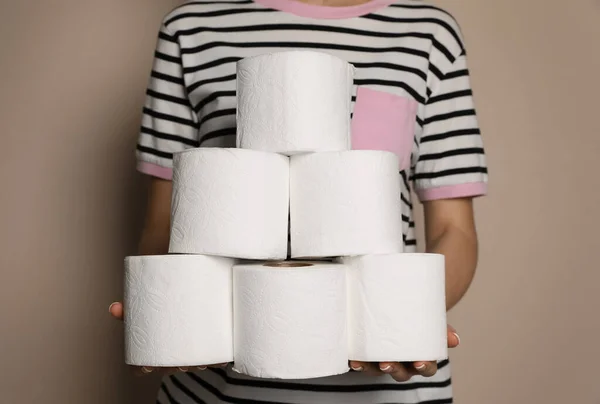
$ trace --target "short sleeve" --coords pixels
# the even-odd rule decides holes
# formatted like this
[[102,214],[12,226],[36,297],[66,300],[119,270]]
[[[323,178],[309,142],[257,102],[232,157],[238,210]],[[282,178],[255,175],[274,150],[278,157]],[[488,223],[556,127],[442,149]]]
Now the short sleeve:
[[488,174],[482,138],[475,108],[466,56],[463,52],[432,82],[430,95],[425,104],[422,119],[422,132],[417,141],[418,146],[412,160],[412,176],[415,192],[421,201],[452,198],[481,196],[487,192]]
[[198,147],[198,118],[188,98],[184,80],[180,46],[177,37],[172,33],[163,24],[159,32],[151,73],[145,98],[141,125],[136,152],[138,170],[146,174],[166,179],[172,179],[172,169],[173,153],[179,152],[191,147]]

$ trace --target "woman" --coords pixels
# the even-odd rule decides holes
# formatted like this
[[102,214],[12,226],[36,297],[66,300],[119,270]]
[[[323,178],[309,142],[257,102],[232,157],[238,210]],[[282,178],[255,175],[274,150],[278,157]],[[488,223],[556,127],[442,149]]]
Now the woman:
[[[486,193],[487,168],[471,90],[464,43],[457,22],[446,12],[417,0],[204,0],[188,2],[169,13],[161,25],[137,149],[138,169],[152,178],[145,226],[139,254],[165,254],[168,248],[172,166],[172,153],[192,147],[235,147],[235,62],[243,57],[290,49],[311,49],[329,53],[349,61],[356,67],[355,83],[358,90],[353,98],[353,136],[377,145],[378,137],[387,134],[400,137],[406,151],[401,160],[403,227],[406,250],[414,251],[416,246],[410,189],[411,185],[424,207],[427,251],[444,254],[446,258],[448,311],[462,298],[473,278],[477,259],[477,241],[471,200]],[[449,361],[404,363],[350,363],[354,372],[334,377],[301,381],[276,381],[247,378],[233,372],[226,366],[203,364],[194,369],[141,369],[142,373],[166,373],[157,398],[159,403],[345,403],[451,403],[452,399]],[[113,303],[109,311],[117,318],[123,318],[122,303]],[[458,335],[449,326],[448,339],[450,348],[459,345]],[[375,122],[378,130],[368,130]]]

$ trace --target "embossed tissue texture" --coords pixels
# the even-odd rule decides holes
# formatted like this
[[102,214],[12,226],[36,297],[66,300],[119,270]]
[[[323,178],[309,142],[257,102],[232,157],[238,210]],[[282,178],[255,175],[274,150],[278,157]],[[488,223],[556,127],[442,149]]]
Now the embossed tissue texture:
[[234,371],[254,377],[286,379],[300,379],[321,377],[345,373],[348,369],[347,335],[346,328],[346,287],[344,266],[328,263],[320,263],[311,267],[289,268],[270,268],[257,264],[234,266]]
[[345,256],[402,252],[403,248],[400,189],[398,166],[398,158],[390,151],[359,151],[331,152],[292,156],[290,163],[290,210],[291,256],[295,258]]
[[349,150],[351,146],[350,124],[351,101],[353,85],[354,67],[345,61],[325,53],[310,51],[287,51],[257,56],[241,60],[237,66],[237,146],[243,148],[276,152],[290,155],[307,152]]
[[341,258],[337,260],[347,265],[348,298],[349,360],[382,362],[391,361],[407,361],[440,360],[447,358],[447,332],[445,294],[444,255],[403,253],[397,254]]
[[289,198],[289,157],[278,154],[251,150],[220,148],[198,148],[175,154],[174,159],[173,190],[171,214],[171,236],[169,249],[170,253],[195,253],[249,259],[286,259],[287,253]]
[[167,256],[153,256],[127,257],[125,261],[125,294],[124,298],[125,312],[125,362],[132,365],[143,366],[190,366],[230,362],[233,358],[232,299],[232,267],[235,263],[232,259],[204,256],[171,255]]

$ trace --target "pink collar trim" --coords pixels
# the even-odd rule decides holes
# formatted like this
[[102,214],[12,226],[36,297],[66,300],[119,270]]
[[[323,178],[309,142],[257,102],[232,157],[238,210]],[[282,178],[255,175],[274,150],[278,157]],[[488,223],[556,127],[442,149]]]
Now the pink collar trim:
[[257,3],[265,7],[287,12],[304,17],[329,19],[342,18],[349,18],[362,16],[388,6],[398,0],[372,0],[363,4],[352,6],[340,7],[322,6],[305,3],[297,0],[253,0]]

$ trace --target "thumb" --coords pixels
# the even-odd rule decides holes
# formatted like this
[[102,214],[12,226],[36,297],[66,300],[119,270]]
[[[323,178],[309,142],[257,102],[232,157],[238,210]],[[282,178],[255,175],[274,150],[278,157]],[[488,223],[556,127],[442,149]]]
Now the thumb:
[[460,338],[455,328],[448,324],[447,329],[448,348],[453,348],[457,347],[460,343]]
[[109,307],[109,313],[115,318],[121,320],[123,320],[123,312],[124,312],[122,303],[120,302],[113,302]]

